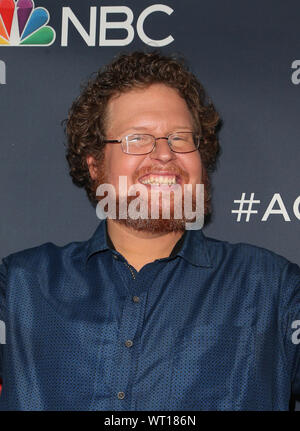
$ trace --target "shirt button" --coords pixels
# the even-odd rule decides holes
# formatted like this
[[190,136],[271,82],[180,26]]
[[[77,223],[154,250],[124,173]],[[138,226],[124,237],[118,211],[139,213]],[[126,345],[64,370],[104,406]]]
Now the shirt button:
[[116,259],[117,261],[118,257],[118,256],[114,254],[113,255],[114,259]]
[[133,302],[138,303],[140,300],[141,299],[137,296],[133,296]]
[[117,394],[118,399],[124,399],[125,395],[125,393],[123,392],[118,392],[118,396]]
[[126,348],[127,347],[131,347],[133,345],[133,341],[131,340],[126,340],[125,343]]

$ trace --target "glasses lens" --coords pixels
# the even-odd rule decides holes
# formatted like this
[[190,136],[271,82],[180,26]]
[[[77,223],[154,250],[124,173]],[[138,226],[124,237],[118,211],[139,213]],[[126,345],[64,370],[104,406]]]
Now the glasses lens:
[[126,136],[123,147],[125,152],[129,154],[147,154],[147,153],[152,151],[154,142],[153,138],[151,135],[143,134],[133,134]]
[[178,152],[190,152],[195,151],[198,147],[198,145],[199,137],[191,132],[178,132],[169,136],[169,139],[171,143],[172,149],[173,151]]

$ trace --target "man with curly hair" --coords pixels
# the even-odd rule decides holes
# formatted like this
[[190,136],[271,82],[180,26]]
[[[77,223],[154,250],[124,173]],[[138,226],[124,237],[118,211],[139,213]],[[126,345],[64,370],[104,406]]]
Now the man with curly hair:
[[[1,366],[4,385],[0,403],[2,409],[33,410],[288,410],[291,393],[300,393],[300,365],[298,327],[300,323],[300,270],[298,266],[268,250],[245,244],[233,244],[206,237],[201,229],[186,229],[188,218],[183,210],[181,218],[175,217],[175,193],[170,199],[170,217],[163,217],[163,196],[155,193],[179,186],[182,208],[186,191],[185,186],[190,186],[192,207],[197,206],[197,185],[204,185],[203,205],[206,221],[211,212],[210,175],[215,166],[219,149],[217,130],[220,119],[212,103],[207,102],[203,87],[180,59],[155,52],[135,52],[119,56],[92,78],[72,105],[66,124],[68,161],[73,182],[86,190],[89,200],[96,207],[107,198],[98,189],[107,184],[115,191],[116,216],[103,219],[91,239],[59,247],[50,243],[3,258],[0,274],[0,319],[7,325],[6,344],[1,351]],[[132,217],[128,211],[135,198],[129,191],[134,185],[147,190],[139,202],[140,208],[146,201],[147,217]],[[158,218],[149,217],[151,205],[157,203]],[[120,186],[120,177],[127,179],[125,192]],[[119,216],[122,204],[127,216]]]

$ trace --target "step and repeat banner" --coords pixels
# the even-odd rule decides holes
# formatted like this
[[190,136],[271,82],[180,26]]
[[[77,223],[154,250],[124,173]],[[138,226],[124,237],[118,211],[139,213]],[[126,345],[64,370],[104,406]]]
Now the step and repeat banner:
[[100,68],[121,52],[158,49],[164,53],[184,56],[190,69],[197,75],[222,118],[220,137],[221,151],[216,170],[212,177],[213,212],[210,222],[204,229],[205,235],[232,242],[246,242],[267,248],[300,265],[299,239],[300,227],[300,36],[299,28],[300,2],[295,0],[208,1],[192,0],[179,1],[163,0],[159,2],[143,0],[62,0],[0,0],[0,194],[1,202],[0,225],[0,257],[50,241],[59,245],[90,238],[99,221],[83,190],[75,187],[70,179],[65,154],[65,137],[62,122],[67,116],[72,101],[78,96],[81,86]]

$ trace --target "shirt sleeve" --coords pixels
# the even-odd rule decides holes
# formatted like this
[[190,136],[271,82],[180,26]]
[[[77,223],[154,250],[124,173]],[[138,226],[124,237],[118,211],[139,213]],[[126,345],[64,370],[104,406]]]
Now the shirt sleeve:
[[281,318],[282,342],[288,373],[291,377],[291,385],[293,394],[300,395],[300,269],[298,265],[288,262],[283,269],[281,288],[281,301],[282,307],[280,312]]
[[2,364],[3,350],[6,338],[5,329],[5,296],[6,274],[6,267],[3,262],[1,265],[0,263],[0,380],[2,377]]

